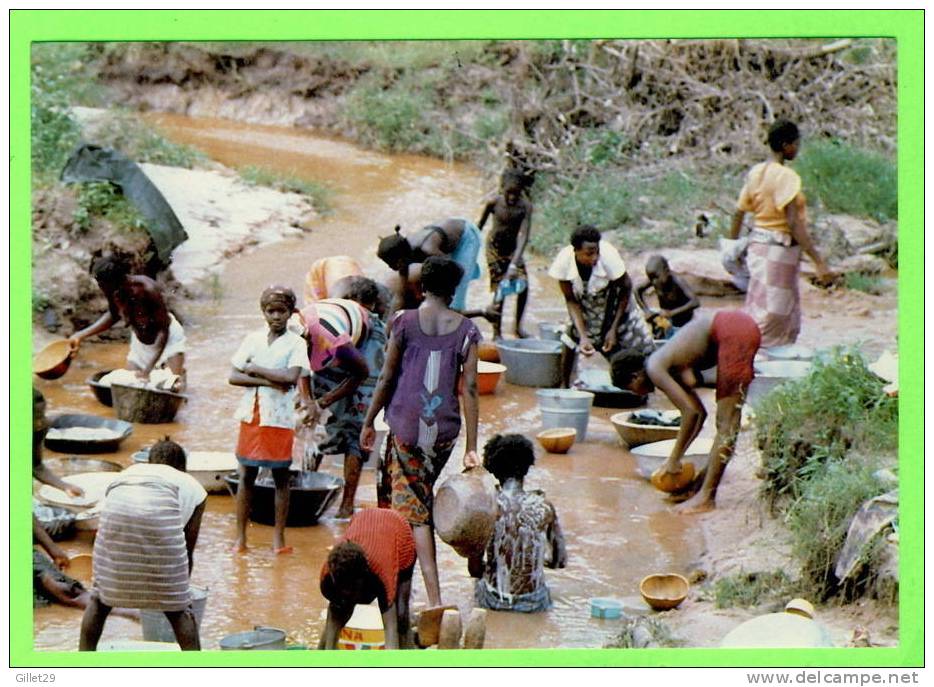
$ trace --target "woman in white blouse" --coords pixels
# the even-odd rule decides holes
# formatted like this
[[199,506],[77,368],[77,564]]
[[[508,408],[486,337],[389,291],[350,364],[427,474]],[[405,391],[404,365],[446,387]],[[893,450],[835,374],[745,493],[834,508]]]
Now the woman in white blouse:
[[[598,350],[608,360],[620,351],[637,351],[647,355],[655,349],[650,329],[632,303],[632,283],[626,271],[625,263],[617,250],[601,237],[599,230],[589,225],[580,225],[571,235],[570,245],[561,250],[549,269],[549,276],[558,280],[572,322],[568,333],[577,343],[577,351],[588,358]],[[566,348],[563,369],[563,387],[569,386],[575,360],[574,353]]]

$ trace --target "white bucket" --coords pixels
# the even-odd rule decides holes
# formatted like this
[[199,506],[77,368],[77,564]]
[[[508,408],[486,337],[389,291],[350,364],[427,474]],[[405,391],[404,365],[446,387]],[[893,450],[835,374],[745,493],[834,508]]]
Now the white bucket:
[[385,650],[385,637],[381,614],[377,605],[356,604],[351,617],[344,628],[340,631],[337,648],[347,650]]

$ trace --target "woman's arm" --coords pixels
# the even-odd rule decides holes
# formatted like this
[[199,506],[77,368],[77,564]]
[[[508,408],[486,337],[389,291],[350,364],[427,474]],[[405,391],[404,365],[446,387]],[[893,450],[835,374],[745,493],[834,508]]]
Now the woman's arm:
[[76,485],[66,482],[49,469],[44,463],[40,463],[33,468],[33,478],[43,483],[59,489],[71,495],[80,497],[84,495],[84,490]]
[[617,332],[628,310],[630,298],[632,290],[632,283],[628,273],[624,273],[620,278],[611,283],[608,288],[615,288],[619,290],[619,295],[617,308],[610,326],[606,333],[602,347],[603,352],[608,352],[614,349],[617,344]]
[[572,282],[563,280],[558,282],[565,301],[567,310],[572,321],[579,335],[579,344],[578,348],[583,355],[588,356],[592,355],[595,351],[592,343],[586,333],[586,328],[581,307],[573,291]]
[[386,405],[391,397],[401,365],[403,349],[396,335],[390,338],[383,366],[373,396],[370,406],[364,421],[360,439],[361,448],[367,451],[372,450],[375,443],[376,434],[373,424],[377,415]]
[[477,454],[478,410],[477,377],[477,363],[478,357],[477,346],[475,342],[470,345],[463,368],[464,382],[463,398],[464,402],[464,414],[466,426],[466,450],[463,462],[464,467],[474,467],[481,464]]
[[814,262],[818,277],[822,281],[827,281],[836,276],[830,270],[823,258],[819,253],[814,245],[807,228],[806,203],[803,194],[799,193],[785,208],[785,215],[793,237],[803,250]]
[[645,294],[652,286],[651,282],[645,282],[638,287],[635,292],[635,299],[638,306],[645,314],[652,314],[644,299]]
[[746,213],[743,210],[737,209],[734,213],[729,234],[729,239],[735,240],[739,238],[739,235],[742,228],[744,218]]
[[[681,424],[671,453],[664,467],[668,473],[677,473],[681,471],[681,460],[686,451],[700,432],[706,418],[706,412],[702,403],[693,389],[683,385],[671,375],[669,368],[662,360],[662,356],[655,354],[650,357],[645,369],[656,387],[664,392],[669,399],[681,413]],[[675,345],[673,341],[665,346]]]
[[295,385],[298,381],[302,371],[302,367],[276,368],[270,368],[256,365],[252,363],[247,363],[244,367],[243,372],[248,375],[255,377],[260,377],[274,383],[277,386],[283,386],[290,387]]
[[347,373],[346,379],[335,388],[318,399],[318,403],[321,409],[325,409],[339,400],[353,393],[369,375],[369,369],[362,353],[349,343],[339,347],[335,353],[336,366]]
[[281,389],[281,385],[276,384],[264,378],[247,374],[241,371],[236,368],[232,368],[228,381],[230,385],[249,387],[261,387],[263,386],[277,388]]
[[188,522],[184,528],[184,532],[188,561],[189,577],[193,567],[193,553],[199,535],[202,516],[206,505],[206,497],[194,510]]
[[73,334],[69,339],[74,348],[78,345],[86,338],[100,333],[112,327],[115,321],[109,310],[96,321],[87,327]]

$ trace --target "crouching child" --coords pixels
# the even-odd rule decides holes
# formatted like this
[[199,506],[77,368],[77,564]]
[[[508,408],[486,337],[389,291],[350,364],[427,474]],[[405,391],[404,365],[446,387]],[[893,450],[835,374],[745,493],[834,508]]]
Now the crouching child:
[[478,577],[475,584],[475,600],[478,606],[489,609],[536,613],[551,608],[551,596],[544,577],[544,567],[564,568],[567,558],[564,540],[555,510],[540,490],[524,490],[523,481],[535,458],[533,445],[526,437],[514,433],[492,437],[484,446],[484,466],[499,482],[497,497],[497,519],[486,553],[468,561],[471,576]]

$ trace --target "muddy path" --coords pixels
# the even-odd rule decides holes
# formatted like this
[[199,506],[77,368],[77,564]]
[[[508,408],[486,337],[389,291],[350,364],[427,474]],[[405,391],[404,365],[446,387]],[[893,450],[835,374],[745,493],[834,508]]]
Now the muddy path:
[[[159,125],[172,139],[198,147],[227,166],[259,165],[327,184],[335,189],[333,214],[317,223],[310,233],[231,258],[220,277],[215,297],[188,302],[181,313],[186,321],[190,398],[172,425],[136,425],[134,433],[111,458],[128,466],[131,453],[168,433],[190,450],[233,450],[238,427],[232,416],[240,392],[226,383],[230,357],[246,333],[262,325],[257,295],[268,283],[285,283],[300,293],[307,268],[318,258],[341,253],[357,256],[375,278],[385,273],[375,257],[376,242],[398,222],[407,230],[447,216],[478,217],[482,197],[490,190],[472,169],[412,156],[382,156],[333,139],[288,129],[159,115]],[[651,487],[636,474],[634,459],[619,444],[609,418],[615,410],[594,408],[586,439],[565,456],[540,453],[526,486],[543,489],[555,505],[568,541],[568,568],[545,573],[556,605],[548,613],[529,615],[490,612],[487,630],[488,648],[601,647],[618,629],[617,623],[590,619],[588,599],[599,596],[625,597],[639,609],[638,582],[646,574],[662,571],[689,573],[707,549],[699,522],[674,515]],[[293,642],[314,646],[323,627],[325,604],[316,584],[321,564],[345,525],[325,517],[317,527],[291,528],[286,535],[296,554],[276,557],[270,552],[271,528],[253,524],[249,535],[253,549],[243,557],[229,553],[234,527],[233,499],[210,495],[195,556],[193,583],[211,589],[201,633],[204,649],[217,649],[220,638],[261,624],[284,628]],[[874,303],[807,291],[804,343],[823,345],[851,337],[853,321],[860,326],[856,331],[877,350],[894,343],[895,321],[894,301]],[[121,344],[88,344],[62,380],[38,383],[48,399],[50,412],[88,412],[113,417],[113,411],[97,404],[84,380],[96,370],[119,366],[126,349]],[[480,442],[502,430],[534,434],[541,426],[533,390],[502,383],[494,396],[480,397]],[[81,612],[59,607],[35,610],[35,648],[76,650]],[[556,288],[544,274],[548,263],[539,258],[530,266],[531,296],[527,327],[534,331],[537,321],[563,320],[565,311]],[[443,598],[467,610],[472,604],[472,582],[463,559],[439,541],[439,564]],[[108,622],[103,639],[141,639],[139,624],[115,618]],[[714,646],[722,634],[691,631],[691,623],[677,623],[690,646]],[[367,469],[357,495],[357,507],[375,507],[374,475]],[[472,283],[469,305],[482,307],[489,298],[484,280]],[[70,553],[90,551],[90,541],[86,538],[63,543]],[[413,601],[416,607],[425,600],[421,577],[416,573]],[[459,470],[462,450],[456,449],[444,474]],[[328,457],[321,468],[339,476],[342,470]],[[738,305],[736,299],[704,302],[707,307]],[[668,408],[667,401],[655,394],[649,405]],[[854,317],[850,310],[869,308],[865,317]],[[704,403],[712,404],[711,392],[705,390]],[[810,313],[827,312],[819,321]]]

